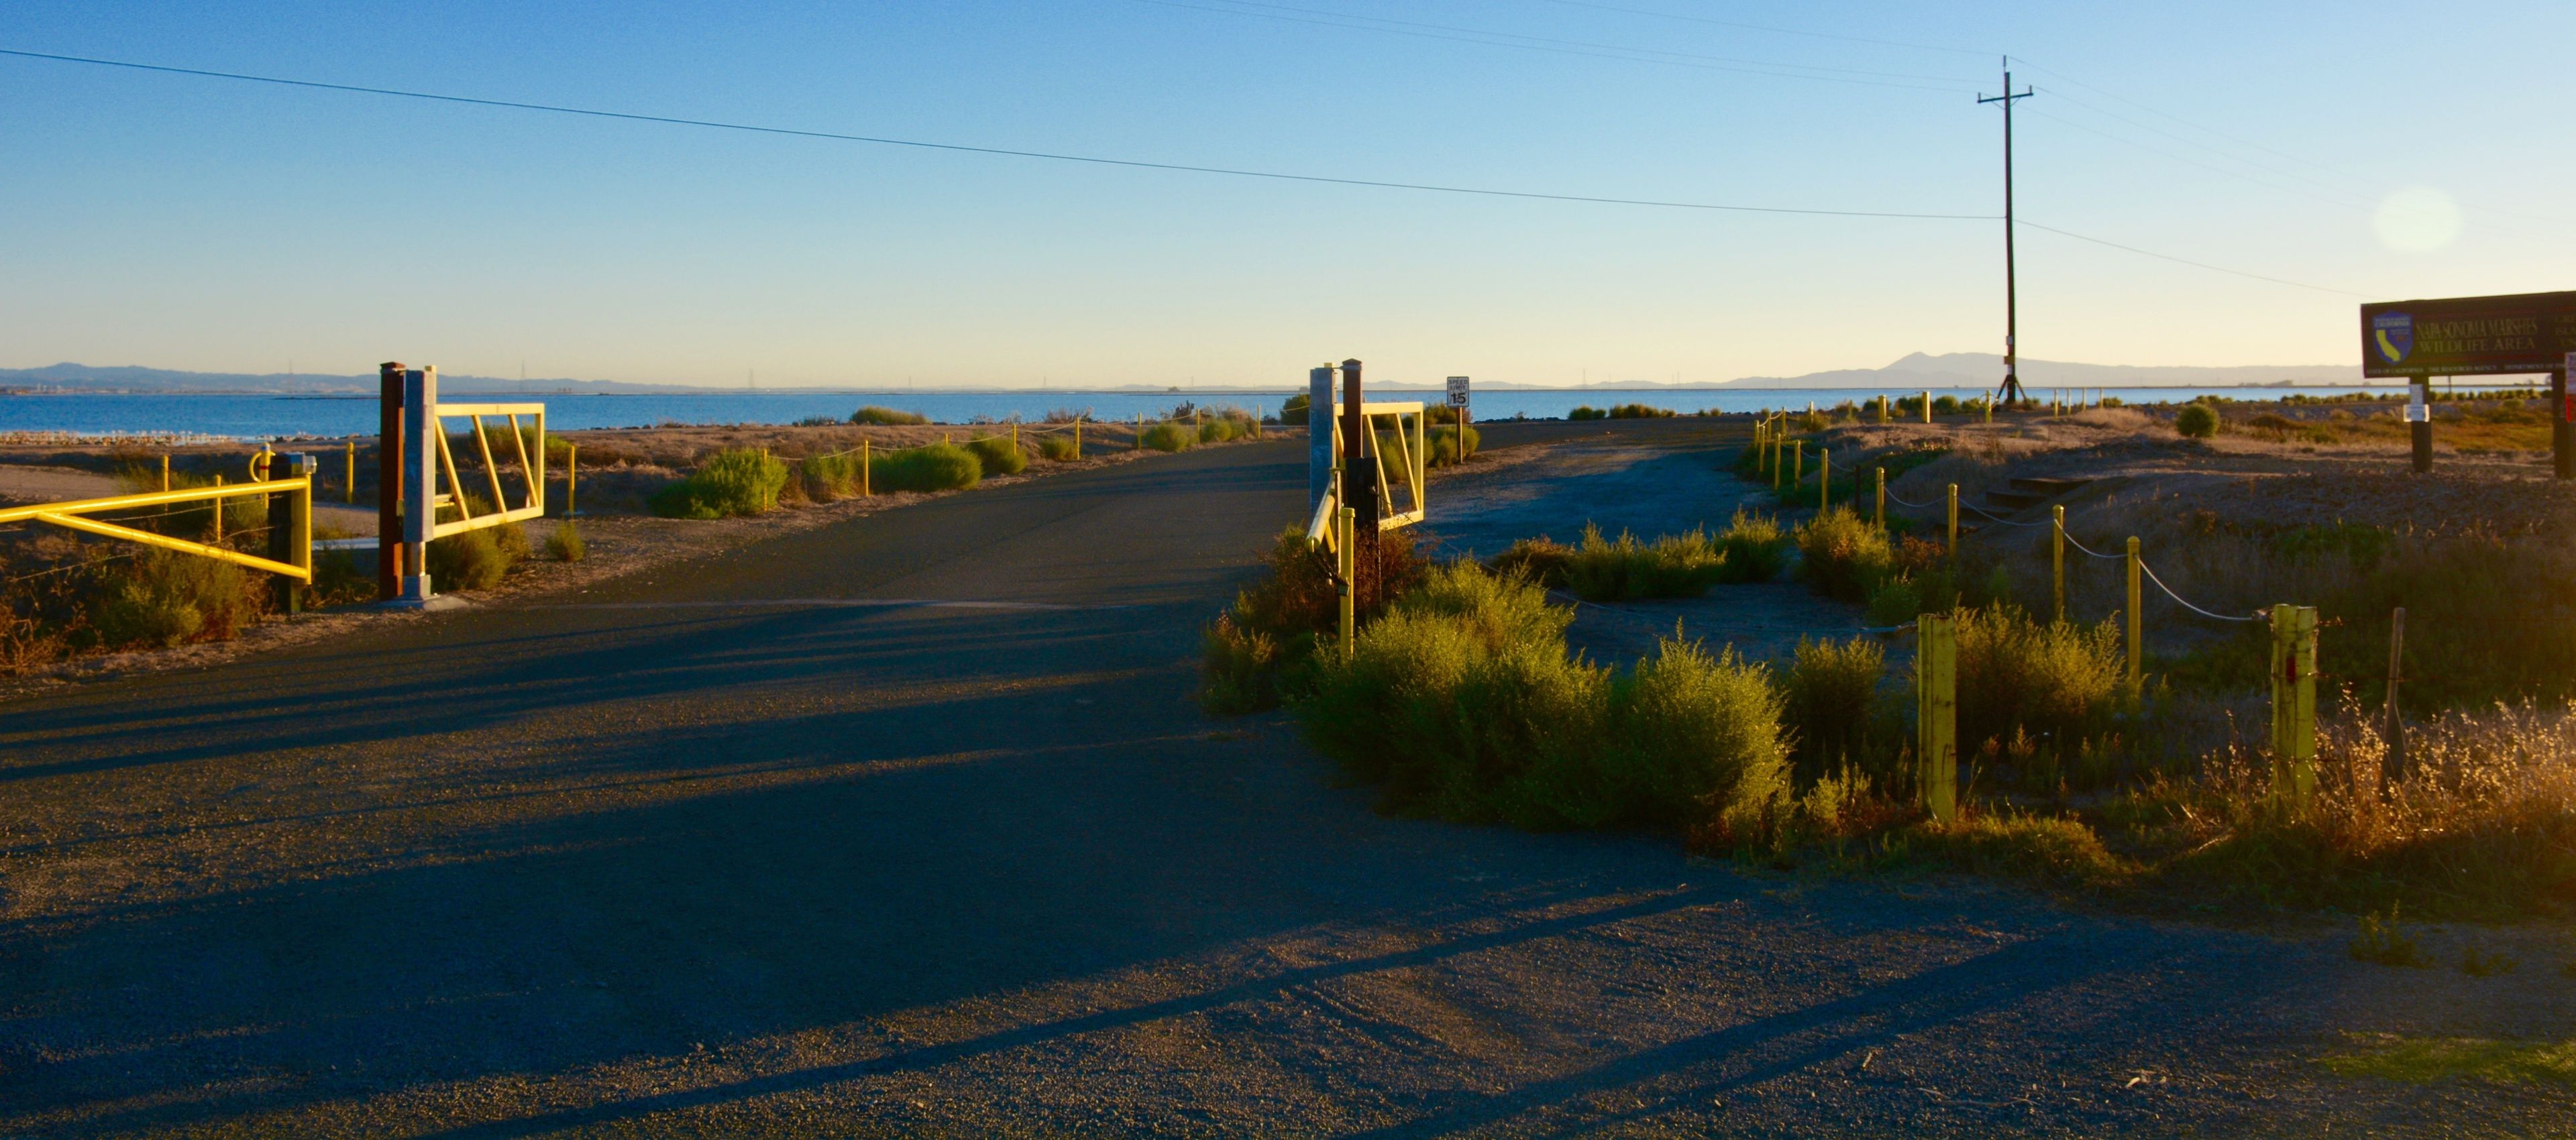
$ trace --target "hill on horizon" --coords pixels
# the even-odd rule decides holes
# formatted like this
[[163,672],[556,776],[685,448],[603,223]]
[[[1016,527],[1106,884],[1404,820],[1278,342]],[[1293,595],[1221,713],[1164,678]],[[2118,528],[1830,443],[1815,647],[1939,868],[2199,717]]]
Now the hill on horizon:
[[[377,392],[376,375],[196,372],[135,366],[95,366],[66,362],[37,368],[0,369],[0,389],[33,388],[111,393],[213,393],[364,396]],[[1590,386],[1480,379],[1478,386],[1489,390],[1536,389],[1584,390],[1753,388],[1906,390],[1995,387],[2002,375],[2002,357],[1987,353],[1928,354],[1916,351],[1882,368],[1831,370],[1790,377],[1748,377],[1722,382],[1619,381]],[[2223,387],[2253,385],[2354,385],[2362,382],[2360,365],[2150,366],[2107,365],[2024,359],[2019,363],[2025,386],[2035,388]],[[887,392],[884,386],[801,386],[758,389],[564,378],[516,379],[443,373],[442,390],[462,394],[725,394],[841,391]],[[1134,384],[1061,390],[1122,391],[1292,391],[1304,388],[1303,376],[1270,384]],[[1437,383],[1380,380],[1379,390],[1437,390]],[[921,391],[1017,390],[1013,385],[917,389]]]

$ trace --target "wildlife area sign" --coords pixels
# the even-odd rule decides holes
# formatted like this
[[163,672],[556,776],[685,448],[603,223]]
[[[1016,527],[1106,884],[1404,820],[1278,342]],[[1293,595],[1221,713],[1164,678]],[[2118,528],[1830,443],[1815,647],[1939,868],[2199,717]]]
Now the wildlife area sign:
[[2576,348],[2576,291],[2370,303],[2359,308],[2365,378],[2414,378],[2559,372]]

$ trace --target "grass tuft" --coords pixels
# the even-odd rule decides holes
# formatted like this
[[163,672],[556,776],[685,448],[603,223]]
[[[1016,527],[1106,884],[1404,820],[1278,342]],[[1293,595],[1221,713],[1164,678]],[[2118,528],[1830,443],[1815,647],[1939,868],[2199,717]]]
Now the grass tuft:
[[848,422],[855,425],[906,426],[924,425],[930,422],[926,415],[879,406],[871,405],[859,408],[850,415]]

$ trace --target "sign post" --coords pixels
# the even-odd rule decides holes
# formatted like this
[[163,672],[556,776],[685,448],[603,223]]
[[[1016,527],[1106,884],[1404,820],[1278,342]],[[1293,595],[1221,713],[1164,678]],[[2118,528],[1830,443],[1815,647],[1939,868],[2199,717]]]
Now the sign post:
[[2435,376],[2484,376],[2514,374],[2546,374],[2551,376],[2554,472],[2561,479],[2576,478],[2576,425],[2564,386],[2567,370],[2576,360],[2576,291],[2370,303],[2359,307],[2365,378],[2407,378],[2414,388],[2408,409],[2415,471],[2431,470],[2430,379]]
[[1447,405],[1456,410],[1458,460],[1462,463],[1466,460],[1466,430],[1471,419],[1469,390],[1470,378],[1466,376],[1451,376],[1446,379]]

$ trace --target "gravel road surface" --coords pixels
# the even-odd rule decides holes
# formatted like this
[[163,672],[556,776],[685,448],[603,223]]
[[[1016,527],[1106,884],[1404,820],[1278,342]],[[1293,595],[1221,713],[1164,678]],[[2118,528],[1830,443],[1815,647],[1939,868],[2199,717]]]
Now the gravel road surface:
[[[1263,1135],[2537,1135],[2567,1130],[2571,1096],[2558,1085],[2395,1084],[2328,1076],[2315,1061],[2362,1031],[2567,1037],[2576,1009],[2556,931],[2498,931],[2527,965],[2497,979],[2356,964],[2332,930],[2279,937],[2098,915],[1975,883],[1825,881],[1688,860],[1669,837],[1482,830],[1380,816],[1275,718],[1214,722],[1191,704],[1198,633],[1303,498],[1302,442],[1280,441],[1066,475],[860,518],[519,605],[478,609],[209,669],[105,682],[0,706],[0,1135],[640,1136],[1108,1134]],[[1554,430],[1490,425],[1494,447]]]

